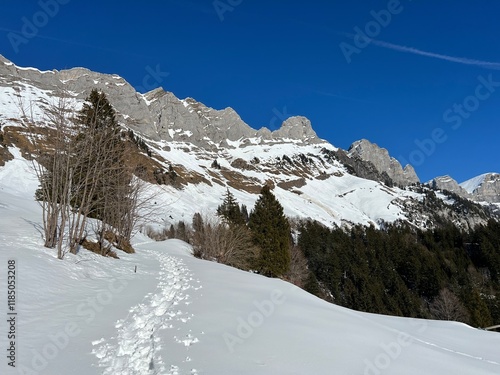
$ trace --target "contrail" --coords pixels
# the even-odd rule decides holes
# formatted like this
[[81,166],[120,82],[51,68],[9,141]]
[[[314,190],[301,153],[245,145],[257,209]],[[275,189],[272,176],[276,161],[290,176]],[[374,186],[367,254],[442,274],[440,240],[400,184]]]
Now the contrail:
[[[492,62],[461,57],[458,57],[435,53],[426,51],[411,47],[404,46],[373,39],[368,38],[369,42],[373,44],[380,47],[390,49],[401,52],[414,54],[438,59],[461,64],[468,65],[477,66],[490,69],[500,70],[500,62]],[[351,38],[354,38],[354,35],[350,34],[346,34]]]
[[462,57],[457,57],[440,54],[421,50],[411,47],[403,46],[381,41],[375,40],[371,40],[371,44],[372,43],[380,47],[396,50],[397,51],[410,53],[434,58],[457,63],[468,65],[481,66],[479,67],[494,69],[500,69],[500,63],[496,62],[492,62],[473,59],[466,58]]

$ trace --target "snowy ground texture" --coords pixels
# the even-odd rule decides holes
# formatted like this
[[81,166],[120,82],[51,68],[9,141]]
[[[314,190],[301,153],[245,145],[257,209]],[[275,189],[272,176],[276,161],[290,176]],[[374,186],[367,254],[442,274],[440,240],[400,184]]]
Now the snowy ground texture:
[[[500,374],[500,334],[478,330],[459,323],[397,318],[356,312],[324,302],[285,282],[267,278],[193,258],[189,246],[177,240],[155,243],[141,236],[135,239],[137,254],[120,254],[121,260],[100,257],[82,250],[77,256],[69,255],[63,261],[57,260],[54,251],[43,248],[40,233],[40,209],[32,198],[36,183],[25,160],[17,159],[0,168],[0,343],[1,349],[0,374],[90,375],[95,374],[302,374],[397,375]],[[16,286],[15,369],[7,365],[8,339],[6,273],[9,258],[16,261]]]

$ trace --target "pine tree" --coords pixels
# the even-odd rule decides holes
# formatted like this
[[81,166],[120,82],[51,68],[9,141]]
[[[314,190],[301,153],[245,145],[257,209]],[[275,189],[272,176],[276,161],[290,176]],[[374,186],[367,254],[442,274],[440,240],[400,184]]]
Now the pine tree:
[[186,225],[184,221],[179,221],[177,225],[176,231],[176,238],[186,242],[189,242],[187,230]]
[[[76,123],[80,126],[80,130],[75,139],[76,156],[72,168],[72,185],[74,189],[72,204],[85,217],[91,217],[99,219],[96,230],[101,246],[105,236],[113,232],[119,243],[126,244],[130,239],[132,228],[126,227],[131,225],[130,215],[133,215],[133,202],[130,198],[131,181],[132,177],[131,171],[126,168],[126,144],[121,140],[120,128],[116,119],[115,112],[104,93],[94,89],[87,98],[82,108],[77,115]],[[81,233],[85,226],[85,219],[78,226]],[[79,238],[79,234],[74,237]]]
[[217,215],[224,219],[225,222],[232,225],[242,225],[246,223],[242,215],[239,205],[234,196],[229,189],[227,189],[223,202],[217,209]]
[[242,204],[241,209],[241,215],[245,224],[247,224],[249,220],[249,216],[248,211],[246,205]]
[[262,188],[260,197],[257,201],[253,210],[250,215],[249,226],[252,232],[254,244],[261,248],[261,254],[257,265],[260,272],[265,275],[271,277],[278,277],[283,275],[289,270],[290,264],[290,255],[289,251],[290,239],[290,228],[289,223],[283,212],[283,208],[270,189],[267,185]]

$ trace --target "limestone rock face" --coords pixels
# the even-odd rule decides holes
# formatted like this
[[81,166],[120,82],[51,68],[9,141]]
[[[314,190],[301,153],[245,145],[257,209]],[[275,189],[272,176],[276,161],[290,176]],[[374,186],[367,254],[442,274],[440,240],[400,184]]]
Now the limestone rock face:
[[459,185],[457,181],[450,177],[449,175],[437,177],[427,183],[434,189],[437,190],[445,190],[453,192],[462,197],[470,199],[472,198],[470,194],[463,188]]
[[274,138],[302,140],[305,141],[310,141],[314,143],[320,141],[312,127],[310,120],[305,117],[301,116],[295,116],[289,118],[283,122],[281,128],[271,133]]
[[351,157],[358,157],[363,160],[371,162],[375,166],[379,173],[386,172],[395,184],[403,186],[407,186],[420,181],[415,171],[411,165],[407,165],[404,169],[401,165],[395,158],[391,157],[386,149],[380,147],[376,144],[372,143],[365,139],[353,143],[348,150],[348,155]]
[[500,203],[500,174],[496,173],[487,173],[464,182],[459,185],[470,193],[473,200],[481,202]]
[[149,104],[149,109],[154,119],[154,123],[159,137],[164,140],[188,141],[199,146],[205,146],[209,143],[213,143],[217,144],[227,139],[233,141],[243,138],[254,136],[255,131],[245,123],[232,108],[228,108],[221,110],[216,110],[208,107],[191,98],[180,100],[172,92],[166,92],[161,89],[157,89],[144,95]]
[[0,61],[0,86],[9,87],[15,90],[25,90],[28,84],[46,92],[47,96],[56,98],[65,95],[81,100],[85,99],[92,89],[96,88],[105,92],[109,100],[117,111],[118,120],[133,129],[142,131],[146,136],[155,138],[152,118],[147,105],[141,94],[137,93],[133,87],[122,78],[117,75],[113,75],[97,73],[84,68],[76,68],[59,71],[42,71],[31,68],[20,68],[2,57]]
[[117,112],[118,120],[128,127],[153,140],[185,141],[201,147],[215,148],[221,145],[230,147],[226,141],[235,141],[247,138],[256,138],[257,142],[261,141],[285,142],[296,141],[306,144],[324,142],[318,138],[307,118],[299,116],[288,118],[278,130],[271,132],[266,128],[256,131],[246,124],[232,108],[217,110],[209,107],[191,98],[179,99],[172,93],[159,88],[141,95],[127,82],[117,75],[96,73],[84,68],[75,68],[67,70],[42,71],[31,68],[20,68],[0,55],[0,86],[13,87],[22,90],[27,83],[47,92],[48,96],[57,97],[63,95],[68,95],[81,100],[86,98],[92,89],[96,88],[103,91]]

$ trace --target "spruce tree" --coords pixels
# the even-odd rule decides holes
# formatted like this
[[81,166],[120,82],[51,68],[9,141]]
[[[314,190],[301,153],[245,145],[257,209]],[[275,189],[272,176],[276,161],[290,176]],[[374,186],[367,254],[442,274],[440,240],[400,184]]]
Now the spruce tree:
[[246,205],[242,204],[241,209],[241,215],[245,224],[247,224],[249,220],[249,216],[248,211]]
[[[72,206],[80,210],[82,215],[99,219],[98,229],[99,241],[101,246],[106,233],[114,232],[120,247],[130,240],[131,228],[127,228],[129,221],[126,215],[130,215],[133,209],[133,203],[129,197],[131,188],[130,184],[132,177],[131,171],[126,167],[126,143],[121,139],[120,128],[113,108],[107,99],[105,94],[94,89],[87,98],[82,108],[77,115],[76,123],[81,127],[75,138],[74,147],[77,152],[72,168],[72,185],[75,191],[72,200]],[[80,233],[84,227],[84,220],[81,226]]]
[[261,248],[261,254],[257,266],[260,272],[264,275],[271,277],[278,277],[283,275],[289,270],[290,262],[290,255],[289,251],[290,241],[290,228],[289,223],[283,212],[283,208],[270,189],[267,185],[262,188],[260,197],[257,201],[253,210],[250,215],[249,226],[252,232],[254,244]]
[[233,225],[242,225],[246,223],[242,215],[239,205],[234,196],[229,189],[227,189],[223,202],[217,209],[217,215],[221,217],[226,223]]

